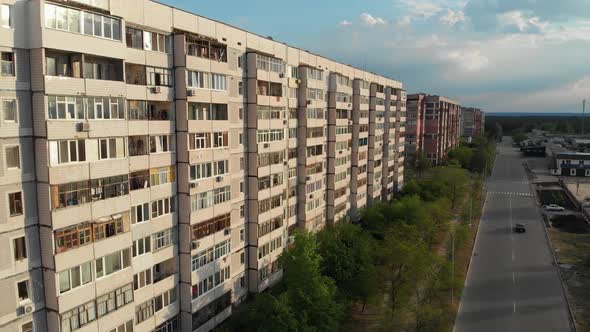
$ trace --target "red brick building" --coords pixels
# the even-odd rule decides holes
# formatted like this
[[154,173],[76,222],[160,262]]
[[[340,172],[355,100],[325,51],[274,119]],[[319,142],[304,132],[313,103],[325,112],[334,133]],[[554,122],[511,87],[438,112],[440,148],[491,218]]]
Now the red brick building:
[[459,144],[461,133],[461,106],[455,101],[445,97],[433,95],[419,94],[409,95],[407,109],[408,114],[406,144],[406,150],[409,154],[413,154],[407,159],[412,160],[415,155],[422,153],[435,165],[447,158],[448,151]]

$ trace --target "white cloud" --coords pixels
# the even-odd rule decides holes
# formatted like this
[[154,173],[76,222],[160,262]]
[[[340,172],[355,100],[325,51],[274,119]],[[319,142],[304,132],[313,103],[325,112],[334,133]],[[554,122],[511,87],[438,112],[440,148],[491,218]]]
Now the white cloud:
[[511,11],[506,13],[498,14],[497,17],[498,22],[505,32],[520,33],[535,33],[539,34],[544,32],[549,23],[541,21],[539,17],[527,17],[523,12],[519,11]]
[[440,59],[454,64],[460,69],[464,71],[471,72],[476,72],[481,70],[487,67],[489,63],[489,58],[481,54],[481,51],[474,49],[473,50],[466,48],[462,49],[451,49],[442,51],[438,54]]
[[384,19],[380,17],[374,16],[370,14],[366,13],[362,13],[360,16],[361,23],[366,26],[370,26],[368,27],[379,25],[385,25],[386,23]]
[[446,8],[446,14],[443,15],[439,17],[440,22],[446,25],[450,26],[454,26],[459,23],[467,21],[467,17],[465,15],[461,10],[454,10]]
[[410,16],[406,15],[396,20],[396,26],[399,28],[406,27],[410,25],[412,20]]
[[442,11],[442,7],[438,4],[434,2],[430,1],[418,0],[400,0],[399,2],[406,7],[408,11],[412,14],[412,16],[425,18],[429,18],[436,15],[441,11]]
[[347,20],[344,20],[339,23],[339,25],[342,27],[349,27],[353,25],[353,23]]

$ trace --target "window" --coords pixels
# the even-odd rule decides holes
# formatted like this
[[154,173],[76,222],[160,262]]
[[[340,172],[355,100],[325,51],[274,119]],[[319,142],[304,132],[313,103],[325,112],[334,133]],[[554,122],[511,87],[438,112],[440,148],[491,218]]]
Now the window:
[[148,237],[142,238],[133,242],[133,248],[132,246],[133,252],[133,257],[139,256],[147,253],[151,252],[151,238],[149,235]]
[[127,47],[139,49],[143,49],[143,35],[142,30],[135,29],[130,27],[126,27],[126,41]]
[[2,108],[1,110],[2,114],[2,120],[6,123],[13,123],[17,122],[17,115],[16,100],[12,99],[3,99],[5,100],[1,100],[1,104],[0,105]]
[[[223,44],[214,41],[210,41],[206,39],[197,38],[193,37],[187,37],[187,54],[193,56],[210,59],[221,62],[227,62],[227,46]],[[241,63],[240,57],[238,57],[238,67],[240,67]]]
[[17,290],[19,301],[26,301],[30,299],[29,280],[24,280],[17,283]]
[[174,151],[174,139],[173,135],[164,135],[160,136],[150,136],[150,153],[175,152]]
[[20,167],[20,150],[18,146],[11,146],[6,148],[6,168],[9,169],[19,169]]
[[[198,328],[231,306],[231,291],[229,291],[224,294],[202,308],[192,314],[192,329],[194,330]],[[194,292],[194,285],[193,290]]]
[[[80,97],[52,96],[47,96],[48,108],[48,119],[73,120],[84,120],[85,117],[84,112],[84,99]],[[90,104],[91,100],[100,100],[95,98],[88,98],[88,102],[89,118],[91,109],[91,108],[95,106]],[[102,115],[102,103],[100,106],[100,112]]]
[[12,27],[13,22],[12,21],[12,7],[11,5],[3,4],[0,9],[0,26],[3,27],[8,28]]
[[176,288],[173,288],[153,298],[154,304],[154,309],[156,313],[169,305],[175,303],[177,298],[176,293]]
[[78,225],[73,226],[56,230],[54,235],[55,239],[56,253],[62,252],[82,246],[92,242],[92,228],[90,223],[86,222]]
[[270,129],[268,130],[258,130],[257,136],[258,138],[258,143],[281,141],[285,139],[284,130],[282,129]]
[[190,87],[204,89],[218,90],[223,91],[227,90],[227,77],[224,75],[204,72],[194,71],[188,71],[188,86]]
[[13,239],[14,256],[15,260],[22,260],[27,258],[27,253],[26,242],[25,237],[21,237],[19,238]]
[[257,61],[256,65],[257,69],[279,73],[285,73],[286,69],[286,63],[280,59],[266,56],[257,53]]
[[[102,119],[106,120],[111,119],[125,119],[125,98],[108,98],[92,97],[88,97],[86,100],[88,119]],[[84,119],[83,110],[82,115],[77,118]]]
[[123,306],[133,301],[133,293],[132,284],[127,284],[129,285],[124,286],[99,297],[96,299],[97,315],[99,317],[103,316],[118,309]]
[[158,200],[152,202],[152,214],[151,219],[156,218],[165,215],[170,214],[175,212],[175,196]]
[[222,160],[220,161],[208,162],[190,166],[190,182],[194,181],[213,177],[225,175],[229,173],[229,160]]
[[179,330],[179,326],[178,317],[174,317],[174,318],[168,321],[161,324],[157,327],[155,328],[153,332],[178,332]]
[[176,243],[176,236],[174,227],[166,230],[158,232],[152,235],[154,244],[154,249],[152,250],[156,251],[172,245]]
[[133,224],[147,221],[151,218],[150,217],[149,203],[142,203],[144,204],[137,205],[133,207],[132,206],[131,215],[131,221]]
[[150,185],[152,186],[163,185],[161,184],[171,183],[175,182],[176,178],[175,177],[175,170],[176,170],[175,166],[167,166],[158,168],[150,169]]
[[104,178],[91,180],[91,188],[90,192],[92,201],[96,201],[106,199],[127,195],[129,192],[129,180],[128,175],[120,175]]
[[231,193],[230,186],[226,186],[219,188],[191,196],[191,210],[195,211],[208,208],[213,206],[219,204],[229,201],[231,198]]
[[140,272],[134,275],[134,290],[137,290],[142,288],[148,285],[152,284],[152,269],[150,268],[148,269]]
[[91,301],[87,303],[74,308],[61,314],[61,332],[70,332],[78,329],[84,326],[93,321],[97,319],[96,312],[95,301]]
[[191,240],[197,240],[225,229],[231,227],[231,218],[229,213],[222,215],[216,217],[197,224],[191,225]]
[[122,324],[115,328],[111,330],[107,331],[108,332],[133,332],[133,320],[130,320],[123,324]]
[[212,275],[205,277],[195,285],[192,286],[192,298],[195,299],[211,291],[216,287],[220,285],[231,277],[230,267],[228,266],[223,268],[216,272]]
[[147,81],[147,85],[152,86],[172,86],[173,81],[172,78],[172,70],[164,68],[146,67]]
[[198,103],[189,103],[188,116],[189,120],[228,120],[228,111],[227,104],[220,104]]
[[21,324],[21,328],[20,332],[33,332],[33,330],[34,326],[32,321],[26,323],[22,325]]
[[153,32],[143,31],[143,41],[144,39],[143,47],[145,50],[149,50],[169,53],[170,51],[169,40],[169,36]]
[[58,273],[60,295],[68,291],[89,283],[93,281],[92,268],[92,262],[86,262],[87,263],[67,269]]
[[135,317],[136,321],[136,324],[138,324],[153,316],[154,314],[154,302],[152,298],[136,307],[136,313]]
[[71,8],[67,8],[47,3],[45,5],[45,27],[55,29],[96,36],[121,41],[121,27],[120,20],[113,18]]
[[100,258],[95,260],[95,274],[97,279],[111,274],[121,270],[130,266],[131,260],[131,252],[129,248],[119,251]]
[[51,191],[52,207],[54,210],[77,205],[88,203],[90,200],[90,190],[88,181],[81,181],[77,182],[51,186]]
[[10,52],[0,52],[1,61],[0,74],[3,76],[13,76],[15,75],[14,66],[14,53]]
[[112,159],[122,158],[125,157],[125,145],[124,138],[109,138],[105,139],[99,139],[99,160]]
[[64,140],[62,141],[50,141],[49,146],[51,162],[52,165],[73,163],[86,161],[85,150],[86,152],[85,141],[83,140]]
[[13,192],[15,193],[10,193],[8,194],[9,202],[9,208],[10,216],[12,217],[20,215],[24,214],[23,213],[23,209],[22,192]]

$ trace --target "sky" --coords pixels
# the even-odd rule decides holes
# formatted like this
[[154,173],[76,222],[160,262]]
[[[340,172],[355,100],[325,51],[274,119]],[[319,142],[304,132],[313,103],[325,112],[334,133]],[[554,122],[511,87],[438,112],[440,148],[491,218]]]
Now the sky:
[[580,112],[583,98],[590,100],[590,0],[274,0],[159,0],[165,3],[260,34],[327,57],[400,80],[409,93],[422,92],[447,96],[466,106],[480,107],[487,112]]

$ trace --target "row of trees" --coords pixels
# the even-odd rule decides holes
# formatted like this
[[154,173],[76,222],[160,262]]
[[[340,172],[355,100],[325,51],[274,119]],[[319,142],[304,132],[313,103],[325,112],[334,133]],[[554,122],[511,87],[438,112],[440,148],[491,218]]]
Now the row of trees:
[[378,313],[377,324],[389,330],[441,331],[452,319],[445,307],[450,303],[445,291],[454,286],[448,259],[437,254],[435,247],[443,240],[441,236],[448,233],[449,221],[462,198],[470,189],[470,176],[466,171],[456,166],[434,169],[432,178],[409,181],[403,196],[391,202],[378,203],[361,211],[361,221],[354,224],[343,221],[316,234],[301,232],[296,234],[294,245],[282,254],[280,261],[284,269],[284,277],[280,284],[269,291],[256,295],[250,303],[242,305],[227,326],[228,330],[251,331],[337,331],[341,329],[346,317],[345,313],[362,314],[368,305]]

